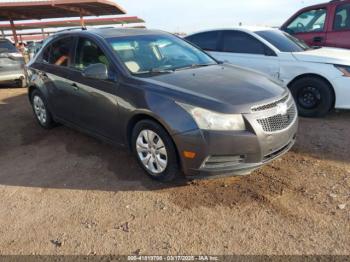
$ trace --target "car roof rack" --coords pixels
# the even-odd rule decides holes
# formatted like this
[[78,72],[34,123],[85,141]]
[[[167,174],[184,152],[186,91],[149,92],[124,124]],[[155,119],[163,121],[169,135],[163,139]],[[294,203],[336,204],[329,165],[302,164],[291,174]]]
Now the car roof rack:
[[[85,27],[75,27],[71,28],[68,28],[56,31],[55,34],[58,33],[73,31],[78,30],[87,30],[89,29]],[[88,28],[90,29],[112,29],[116,27],[111,26],[107,26],[105,27],[98,27]]]
[[72,28],[69,28],[56,31],[55,33],[59,33],[67,31],[82,30],[87,30],[87,28],[83,27],[76,27]]

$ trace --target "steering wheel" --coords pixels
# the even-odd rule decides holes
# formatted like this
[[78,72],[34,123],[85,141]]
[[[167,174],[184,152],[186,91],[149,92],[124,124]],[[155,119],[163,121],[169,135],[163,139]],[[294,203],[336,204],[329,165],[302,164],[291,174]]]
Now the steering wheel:
[[304,23],[303,25],[300,21],[298,24],[297,22],[297,28],[299,32],[305,32],[305,28]]

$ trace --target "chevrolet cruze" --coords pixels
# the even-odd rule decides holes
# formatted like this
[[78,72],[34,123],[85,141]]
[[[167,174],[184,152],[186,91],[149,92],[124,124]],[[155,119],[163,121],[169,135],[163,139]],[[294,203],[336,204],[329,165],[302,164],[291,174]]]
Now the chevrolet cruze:
[[298,122],[296,105],[289,91],[277,82],[259,73],[231,65],[219,63],[207,54],[182,39],[164,32],[139,29],[106,29],[64,31],[51,37],[28,65],[29,87],[29,98],[36,118],[42,127],[51,128],[59,123],[75,128],[116,145],[123,145],[129,148],[148,175],[156,180],[167,181],[172,180],[182,171],[189,177],[212,177],[220,175],[240,175],[247,174],[264,164],[287,152],[295,142]]

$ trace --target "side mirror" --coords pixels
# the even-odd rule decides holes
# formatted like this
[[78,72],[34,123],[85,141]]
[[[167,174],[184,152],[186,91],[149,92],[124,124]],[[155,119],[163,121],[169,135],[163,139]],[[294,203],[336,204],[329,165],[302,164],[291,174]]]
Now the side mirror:
[[109,79],[107,66],[106,65],[101,63],[96,63],[98,64],[92,64],[83,70],[82,75],[85,77],[93,79],[102,80],[107,80]]

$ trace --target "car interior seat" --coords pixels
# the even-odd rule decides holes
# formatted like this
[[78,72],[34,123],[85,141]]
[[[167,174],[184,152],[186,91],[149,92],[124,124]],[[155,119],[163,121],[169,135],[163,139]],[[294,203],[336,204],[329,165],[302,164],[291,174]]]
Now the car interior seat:
[[141,68],[141,66],[134,60],[136,60],[134,52],[132,49],[127,49],[129,50],[122,50],[118,51],[119,56],[121,57],[124,62],[124,63],[129,70],[133,73],[139,72]]
[[350,9],[348,9],[347,16],[345,23],[345,27],[348,29],[350,29]]
[[81,64],[85,67],[90,66],[88,65],[100,63],[104,64],[108,66],[108,60],[99,48],[91,45],[89,45],[83,47],[82,58]]
[[338,14],[339,15],[336,15],[334,24],[334,28],[337,29],[341,29],[343,26],[343,19],[342,15]]

